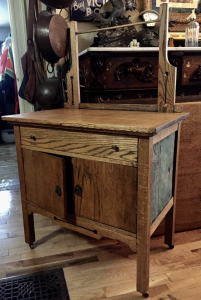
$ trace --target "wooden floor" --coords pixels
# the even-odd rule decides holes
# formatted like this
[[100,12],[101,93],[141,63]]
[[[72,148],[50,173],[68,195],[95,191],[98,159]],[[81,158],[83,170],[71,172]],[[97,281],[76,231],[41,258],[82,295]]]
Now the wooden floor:
[[[136,256],[127,245],[114,240],[104,239],[98,241],[62,228],[58,226],[54,226],[50,220],[39,215],[35,215],[36,238],[35,249],[31,250],[24,241],[22,215],[18,177],[16,173],[16,157],[14,145],[6,146],[0,144],[0,278],[60,267],[64,269],[71,300],[99,300],[103,299],[118,300],[127,300],[144,299],[136,290]],[[175,249],[169,251],[163,243],[163,237],[156,237],[151,240],[150,281],[150,300],[201,300],[201,230],[176,234]]]

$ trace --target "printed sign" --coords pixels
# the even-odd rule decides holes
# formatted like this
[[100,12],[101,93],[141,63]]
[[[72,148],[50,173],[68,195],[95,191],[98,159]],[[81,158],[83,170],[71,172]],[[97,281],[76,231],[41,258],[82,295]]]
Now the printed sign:
[[77,21],[75,20],[81,20],[83,17],[88,16],[93,13],[99,13],[99,12],[101,8],[108,0],[76,0],[72,5],[71,16],[71,20]]
[[198,4],[198,1],[200,0],[168,0],[170,1],[162,0],[156,0],[156,7],[160,7],[160,4],[164,3],[169,2],[169,7],[182,8],[197,8]]

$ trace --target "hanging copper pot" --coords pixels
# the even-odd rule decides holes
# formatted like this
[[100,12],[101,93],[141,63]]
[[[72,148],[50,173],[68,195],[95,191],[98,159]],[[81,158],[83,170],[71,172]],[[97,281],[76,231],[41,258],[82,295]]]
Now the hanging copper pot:
[[67,53],[67,30],[68,26],[64,18],[57,14],[52,14],[47,11],[42,11],[38,17],[36,29],[36,41],[39,49],[42,55],[47,62],[54,64],[60,60],[58,59],[65,57]]
[[44,0],[40,1],[42,2],[48,6],[55,8],[64,8],[69,7],[73,4],[74,0]]

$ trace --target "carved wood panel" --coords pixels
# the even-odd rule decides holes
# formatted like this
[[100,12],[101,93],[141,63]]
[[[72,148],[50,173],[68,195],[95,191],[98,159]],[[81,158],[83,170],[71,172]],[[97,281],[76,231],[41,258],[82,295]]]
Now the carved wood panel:
[[89,58],[82,61],[80,61],[80,69],[81,69],[84,82],[84,86],[88,89],[95,90],[118,89],[143,88],[157,88],[158,59],[158,57],[125,57],[120,56],[118,57],[92,57],[90,62]]
[[184,56],[183,60],[182,71],[182,85],[198,85],[201,81],[201,56]]

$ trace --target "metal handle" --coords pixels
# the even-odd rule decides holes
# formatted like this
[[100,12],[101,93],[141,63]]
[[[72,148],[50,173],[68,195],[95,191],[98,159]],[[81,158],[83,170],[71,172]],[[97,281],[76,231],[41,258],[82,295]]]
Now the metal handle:
[[32,135],[31,134],[30,139],[31,139],[35,141],[36,139],[36,137]]
[[61,189],[59,185],[57,185],[56,188],[56,195],[60,197],[61,197],[62,193]]
[[119,147],[116,145],[112,145],[112,149],[116,151],[117,152],[119,152]]
[[82,196],[82,187],[80,185],[76,185],[75,187],[75,191],[74,189],[76,195],[78,196]]

